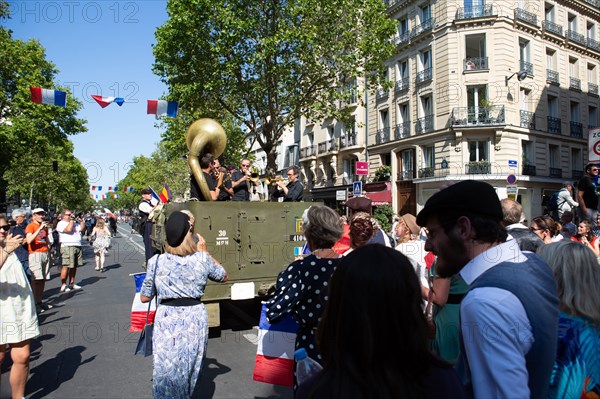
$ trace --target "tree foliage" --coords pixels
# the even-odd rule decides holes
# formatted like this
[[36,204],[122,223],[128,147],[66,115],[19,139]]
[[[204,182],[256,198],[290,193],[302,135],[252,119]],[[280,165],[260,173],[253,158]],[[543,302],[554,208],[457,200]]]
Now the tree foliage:
[[392,55],[393,47],[388,40],[394,32],[394,23],[386,17],[384,1],[378,0],[279,0],[265,1],[243,0],[168,0],[169,20],[156,31],[157,43],[154,48],[155,61],[154,70],[168,86],[171,96],[178,99],[186,108],[204,114],[222,115],[225,110],[245,132],[255,135],[259,144],[267,154],[267,173],[273,173],[276,167],[276,147],[286,127],[291,126],[300,115],[316,120],[328,117],[349,121],[350,109],[339,106],[341,102],[350,103],[350,98],[356,96],[356,83],[362,80],[367,88],[381,83],[385,70],[384,61]]
[[[6,194],[28,198],[33,187],[34,196],[43,204],[51,203],[74,208],[85,206],[89,199],[87,177],[86,171],[81,164],[73,155],[73,146],[67,137],[86,131],[85,120],[75,117],[82,104],[72,97],[67,89],[55,83],[57,70],[54,64],[46,59],[45,50],[37,40],[22,41],[13,39],[11,30],[0,27],[0,131],[0,199]],[[31,101],[30,87],[54,88],[68,93],[67,108],[49,105],[36,104]],[[60,173],[52,173],[52,160],[59,161]],[[8,13],[1,2],[0,9],[5,18]]]

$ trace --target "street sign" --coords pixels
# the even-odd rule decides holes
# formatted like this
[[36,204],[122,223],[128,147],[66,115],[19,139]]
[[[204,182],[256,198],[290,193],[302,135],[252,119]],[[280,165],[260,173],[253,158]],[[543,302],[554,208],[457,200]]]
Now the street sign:
[[336,190],[336,200],[341,201],[345,201],[347,198],[347,190]]
[[360,181],[355,181],[357,182],[353,182],[353,195],[361,195],[362,193],[362,182]]
[[356,162],[355,164],[356,174],[359,175],[368,175],[368,162]]
[[506,186],[507,196],[510,198],[516,198],[518,191],[518,186],[515,184],[507,184]]
[[518,164],[518,161],[516,160],[508,160],[508,167],[511,168],[517,168]]
[[507,177],[507,183],[510,185],[515,185],[517,180],[516,176],[513,174],[509,174]]
[[593,163],[600,162],[600,128],[589,129],[588,142],[588,155],[589,159],[588,161]]

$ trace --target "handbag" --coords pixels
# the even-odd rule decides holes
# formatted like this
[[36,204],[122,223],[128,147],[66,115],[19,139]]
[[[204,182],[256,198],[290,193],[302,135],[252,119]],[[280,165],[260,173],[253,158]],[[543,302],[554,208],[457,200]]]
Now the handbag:
[[[151,304],[152,300],[150,300],[148,307],[145,324],[142,331],[137,344],[135,352],[135,355],[140,355],[146,357],[152,355],[152,347],[153,329],[154,323],[148,323]],[[155,288],[155,281],[156,271],[160,254],[157,258],[153,275],[153,283]],[[156,291],[155,298],[156,304],[156,308],[158,307],[157,294]]]

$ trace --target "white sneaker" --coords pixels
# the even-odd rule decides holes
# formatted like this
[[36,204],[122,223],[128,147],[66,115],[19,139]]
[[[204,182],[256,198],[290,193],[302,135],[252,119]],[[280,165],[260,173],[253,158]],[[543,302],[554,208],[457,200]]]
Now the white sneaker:
[[78,284],[72,284],[70,287],[71,290],[77,290],[82,289],[82,287],[77,285]]
[[68,286],[64,284],[63,284],[60,289],[60,292],[67,292],[71,291],[71,288]]
[[100,269],[97,265],[95,268],[96,271],[99,271]]

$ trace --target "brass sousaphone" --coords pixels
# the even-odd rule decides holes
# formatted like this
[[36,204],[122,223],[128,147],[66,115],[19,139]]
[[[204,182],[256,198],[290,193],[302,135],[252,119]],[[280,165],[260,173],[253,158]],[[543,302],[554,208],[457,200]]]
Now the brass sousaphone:
[[226,134],[222,126],[214,120],[209,118],[203,118],[194,122],[188,129],[186,136],[186,143],[189,151],[188,162],[193,175],[197,182],[204,197],[208,201],[212,201],[209,188],[200,165],[200,160],[205,154],[210,153],[216,159],[222,154],[226,146],[227,139]]

